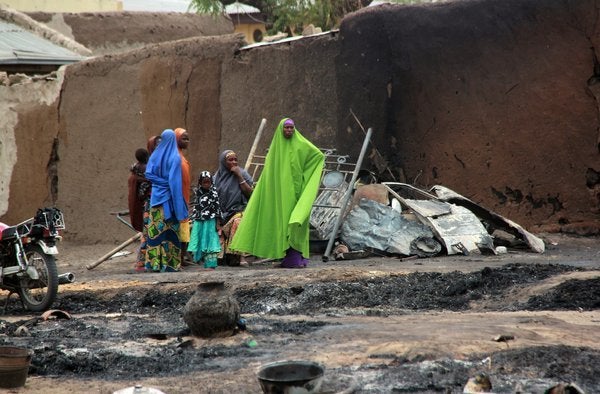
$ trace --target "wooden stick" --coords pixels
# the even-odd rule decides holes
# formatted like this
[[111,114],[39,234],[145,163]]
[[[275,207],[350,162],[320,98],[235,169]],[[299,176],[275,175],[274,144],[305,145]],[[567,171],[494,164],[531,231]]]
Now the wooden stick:
[[264,117],[261,121],[256,135],[252,146],[247,158],[247,160],[244,168],[248,171],[251,164],[252,164],[256,149],[260,140],[265,126],[267,121]]
[[[366,132],[362,124],[355,114],[354,113],[352,109],[349,110],[351,114],[354,118],[363,132],[365,134],[367,133]],[[376,152],[379,157],[387,163],[387,161],[375,146],[374,149],[375,153]],[[396,181],[395,177],[388,165],[386,163],[386,169],[389,173],[393,180]]]
[[134,242],[139,240],[143,233],[139,232],[120,245],[103,256],[95,262],[87,265],[86,266],[87,269],[90,270],[96,267],[105,261],[109,259],[115,254],[119,251],[123,249]]

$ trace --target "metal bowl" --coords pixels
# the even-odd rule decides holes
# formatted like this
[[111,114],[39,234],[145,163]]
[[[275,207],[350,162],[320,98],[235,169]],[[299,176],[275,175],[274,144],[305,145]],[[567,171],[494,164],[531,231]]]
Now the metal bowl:
[[343,173],[338,171],[331,171],[326,173],[325,173],[322,180],[322,185],[327,188],[337,188],[342,185],[343,182],[345,177]]
[[267,364],[261,367],[258,372],[258,379],[262,389],[265,394],[302,394],[315,393],[319,392],[323,379],[325,368],[317,363],[309,361],[294,360],[290,361],[286,360]]

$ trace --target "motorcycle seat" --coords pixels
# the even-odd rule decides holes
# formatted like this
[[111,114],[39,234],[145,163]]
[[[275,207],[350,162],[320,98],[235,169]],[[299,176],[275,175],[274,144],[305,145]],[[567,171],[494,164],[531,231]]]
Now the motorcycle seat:
[[13,238],[15,238],[17,234],[17,227],[15,226],[12,227],[7,225],[3,223],[0,223],[0,240],[5,240]]

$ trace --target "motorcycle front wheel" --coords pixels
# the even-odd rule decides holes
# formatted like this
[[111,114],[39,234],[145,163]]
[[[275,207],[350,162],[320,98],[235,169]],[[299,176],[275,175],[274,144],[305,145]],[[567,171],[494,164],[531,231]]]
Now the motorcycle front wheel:
[[32,279],[26,275],[20,280],[19,295],[26,308],[35,312],[39,312],[47,310],[54,302],[56,298],[58,289],[58,274],[55,259],[52,255],[45,254],[39,245],[26,245],[25,250],[29,264],[35,268],[39,277],[38,279]]

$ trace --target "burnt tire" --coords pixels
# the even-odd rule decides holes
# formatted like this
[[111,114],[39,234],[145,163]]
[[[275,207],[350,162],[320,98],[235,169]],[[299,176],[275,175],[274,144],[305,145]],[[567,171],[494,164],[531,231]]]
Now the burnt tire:
[[24,306],[29,310],[36,312],[40,312],[49,309],[56,299],[58,290],[58,275],[56,263],[54,256],[46,254],[39,245],[26,245],[25,251],[30,266],[34,266],[40,278],[33,279],[26,275],[20,279],[19,294]]

